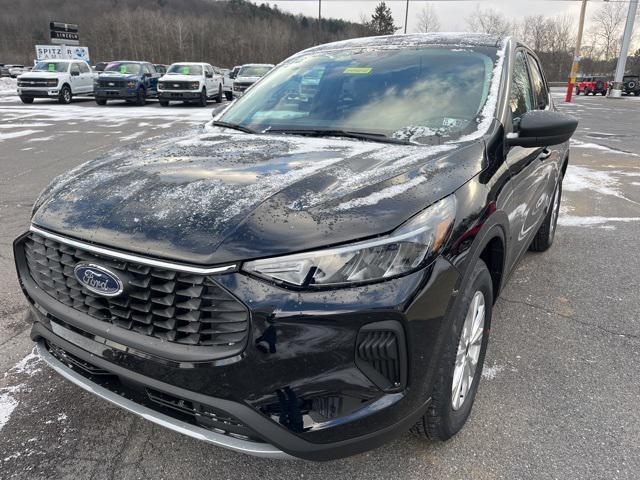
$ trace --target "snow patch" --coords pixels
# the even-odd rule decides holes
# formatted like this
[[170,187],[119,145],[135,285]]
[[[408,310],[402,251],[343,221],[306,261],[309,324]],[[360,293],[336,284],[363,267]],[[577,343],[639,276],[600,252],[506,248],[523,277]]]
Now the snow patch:
[[[19,403],[15,397],[17,393],[23,390],[26,385],[22,383],[17,385],[0,388],[0,431],[6,425],[15,409]],[[7,371],[3,377],[25,374],[29,376],[40,371],[39,364],[41,360],[35,349]]]
[[25,129],[14,132],[0,133],[0,142],[5,140],[27,136],[42,132],[42,130]]
[[[622,222],[627,223],[640,221],[640,217],[614,217],[592,216],[587,216],[563,215],[561,214],[558,219],[558,224],[571,227],[590,227],[604,225],[613,222]],[[614,229],[610,226],[604,229]]]
[[385,199],[393,198],[417,186],[425,181],[425,177],[419,176],[405,183],[388,187],[374,193],[366,197],[353,199],[340,204],[336,208],[336,210],[341,211],[364,206],[374,205]]
[[495,364],[492,366],[484,366],[482,372],[482,377],[488,379],[493,379],[504,370],[504,366]]

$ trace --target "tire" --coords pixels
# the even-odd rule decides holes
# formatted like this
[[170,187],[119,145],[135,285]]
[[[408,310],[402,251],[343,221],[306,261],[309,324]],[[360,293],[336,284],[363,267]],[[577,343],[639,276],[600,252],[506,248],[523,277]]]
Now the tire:
[[227,101],[231,101],[233,100],[233,96],[232,92],[228,91],[224,93]]
[[206,107],[207,105],[207,92],[205,87],[203,86],[201,93],[200,98],[197,103],[198,106],[202,107]]
[[535,236],[529,248],[529,250],[536,252],[543,252],[550,248],[553,242],[555,235],[559,213],[559,209],[561,201],[562,191],[562,180],[561,178],[556,187],[550,208],[543,222]]
[[[489,337],[493,300],[492,278],[483,260],[478,259],[453,311],[453,320],[448,328],[432,394],[432,400],[427,411],[411,429],[411,432],[421,437],[433,440],[447,440],[461,430],[470,414],[480,380]],[[454,375],[460,372],[456,365],[466,365],[459,360],[475,349],[477,356],[477,362],[471,378],[471,382],[464,395],[453,395]],[[475,311],[476,299],[480,299],[484,304],[484,325],[479,331],[469,349],[468,337],[462,333],[470,330],[464,328],[470,312]],[[462,373],[467,371],[463,368]]]
[[146,93],[145,89],[141,87],[141,88],[138,89],[137,95],[135,100],[135,104],[138,106],[144,106],[146,103]]
[[107,104],[107,100],[105,99],[100,99],[96,98],[95,100],[97,105],[103,106]]
[[575,90],[575,95],[578,96],[580,95],[580,91],[579,87],[576,87]]
[[159,102],[160,106],[165,107],[169,106],[169,101],[167,100],[161,100],[163,99],[159,100]]
[[62,104],[70,104],[73,96],[70,88],[68,85],[64,85],[59,94],[58,101]]
[[640,96],[640,90],[635,92],[634,93],[635,96]]
[[216,97],[216,103],[221,103],[223,98],[223,92],[222,85],[219,85],[218,93]]
[[20,96],[20,100],[25,104],[31,104],[34,102],[34,98],[32,97],[28,97]]

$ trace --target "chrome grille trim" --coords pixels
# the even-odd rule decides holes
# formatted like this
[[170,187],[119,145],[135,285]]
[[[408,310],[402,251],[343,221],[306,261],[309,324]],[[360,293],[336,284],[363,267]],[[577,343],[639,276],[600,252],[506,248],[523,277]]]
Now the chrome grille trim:
[[138,255],[125,253],[94,245],[80,241],[67,238],[41,229],[31,224],[29,231],[33,232],[61,243],[86,250],[95,253],[145,265],[173,270],[183,272],[204,275],[218,274],[231,272],[237,270],[237,264],[231,264],[223,266],[206,268],[202,267],[196,267],[175,263],[158,260]]

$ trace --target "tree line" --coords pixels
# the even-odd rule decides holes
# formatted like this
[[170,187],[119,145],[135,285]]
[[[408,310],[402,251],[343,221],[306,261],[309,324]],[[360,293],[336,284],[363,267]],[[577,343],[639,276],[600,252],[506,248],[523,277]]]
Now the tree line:
[[[402,28],[395,24],[391,11],[383,1],[378,4],[369,18],[364,17],[358,22],[313,18],[287,13],[267,4],[259,5],[242,0],[0,0],[0,62],[30,64],[35,56],[34,44],[49,44],[49,22],[53,20],[79,24],[81,44],[89,47],[92,62],[120,59],[143,60],[167,64],[179,61],[204,61],[224,67],[253,62],[277,63],[295,52],[317,44],[361,36],[392,34]],[[550,81],[565,81],[572,62],[576,33],[576,23],[570,16],[531,15],[518,22],[512,21],[493,9],[477,7],[468,14],[465,20],[467,30],[503,36],[513,35],[521,39],[537,52]],[[626,4],[609,2],[589,11],[590,25],[585,34],[582,51],[581,72],[613,74],[626,14]],[[426,4],[418,15],[418,30],[424,32],[440,31],[440,23],[434,3]],[[640,48],[628,59],[627,68],[630,73],[640,73]]]
[[142,60],[168,64],[179,61],[205,61],[215,65],[229,67],[240,63],[263,62],[276,63],[296,52],[313,45],[343,39],[371,35],[371,30],[365,25],[339,20],[323,19],[321,23],[316,19],[286,13],[265,4],[258,5],[242,0],[39,0],[0,0],[0,62],[30,64],[35,56],[34,44],[49,44],[49,21],[60,21],[79,24],[80,44],[89,47],[92,62],[121,59]]

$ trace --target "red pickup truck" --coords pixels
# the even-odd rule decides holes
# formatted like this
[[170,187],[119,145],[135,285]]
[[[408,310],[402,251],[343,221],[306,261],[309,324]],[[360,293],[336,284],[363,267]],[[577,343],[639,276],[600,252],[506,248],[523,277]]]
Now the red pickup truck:
[[603,96],[607,94],[609,87],[609,82],[606,77],[596,76],[586,76],[578,79],[576,85],[575,90],[575,94],[579,96],[582,92],[585,96],[591,94],[595,95],[599,93]]

